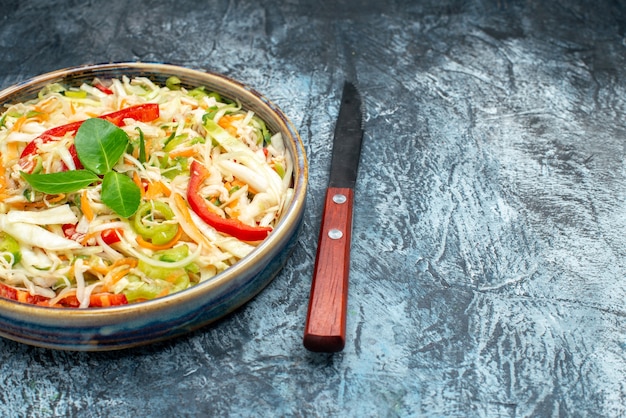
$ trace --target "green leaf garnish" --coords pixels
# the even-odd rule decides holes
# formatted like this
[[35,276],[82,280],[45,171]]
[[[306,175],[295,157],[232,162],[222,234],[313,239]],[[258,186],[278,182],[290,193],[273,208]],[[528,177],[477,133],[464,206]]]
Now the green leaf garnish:
[[110,171],[124,153],[129,143],[129,137],[124,131],[110,122],[99,118],[93,118],[87,120],[81,125],[76,134],[75,143],[76,151],[79,159],[85,168],[92,171],[97,174],[104,174]]
[[121,216],[127,218],[133,215],[137,210],[140,204],[141,198],[141,193],[139,188],[130,177],[110,170],[103,178],[101,196],[103,202],[114,211]]
[[[113,171],[113,169],[129,145],[130,141],[128,135],[121,129],[112,123],[98,118],[93,118],[85,121],[78,130],[74,142],[78,158],[85,169],[43,174],[29,174],[21,171],[22,177],[29,183],[34,190],[48,194],[70,193],[78,191],[100,180],[99,175],[103,175],[101,197],[103,202],[111,209],[123,217],[130,217],[135,213],[139,206],[141,198],[141,192],[138,186],[127,176]],[[143,135],[140,130],[141,136],[140,145],[143,149],[145,160],[145,145],[143,141]]]
[[41,174],[29,174],[21,171],[21,176],[29,183],[34,190],[48,194],[71,193],[79,190],[99,180],[98,176],[92,172],[87,170],[74,170],[55,173]]

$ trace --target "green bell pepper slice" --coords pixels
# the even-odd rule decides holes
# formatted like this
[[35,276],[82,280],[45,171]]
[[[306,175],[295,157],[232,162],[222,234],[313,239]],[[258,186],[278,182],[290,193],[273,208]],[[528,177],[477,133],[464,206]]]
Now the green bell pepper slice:
[[[7,262],[11,262],[13,265],[17,263],[21,260],[21,253],[20,249],[19,244],[16,239],[12,236],[4,232],[0,232],[0,253],[4,254],[3,256]],[[12,257],[8,255],[11,253]]]
[[168,222],[174,219],[175,215],[171,208],[164,202],[157,200],[151,200],[141,204],[134,215],[133,224],[134,230],[146,240],[150,241],[156,245],[162,245],[168,243],[176,236],[179,227],[177,223]]

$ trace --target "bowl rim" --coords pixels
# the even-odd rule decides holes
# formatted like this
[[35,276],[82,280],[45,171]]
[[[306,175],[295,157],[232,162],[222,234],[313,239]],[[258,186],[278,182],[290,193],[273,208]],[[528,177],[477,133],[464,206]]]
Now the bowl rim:
[[[81,309],[48,307],[28,304],[0,297],[0,311],[4,315],[18,319],[31,318],[39,323],[58,324],[59,317],[73,325],[92,324],[99,319],[106,318],[105,324],[122,319],[130,314],[147,313],[157,310],[162,306],[171,307],[178,304],[193,303],[203,296],[215,291],[244,275],[245,270],[254,270],[256,264],[267,256],[272,254],[273,244],[286,240],[303,216],[307,187],[309,166],[303,142],[294,125],[279,107],[258,91],[246,84],[225,75],[208,70],[200,70],[167,63],[134,61],[81,65],[62,68],[31,77],[0,90],[0,107],[10,102],[10,97],[18,97],[29,88],[69,79],[96,72],[118,72],[120,77],[124,71],[139,71],[154,75],[162,74],[205,79],[212,82],[228,85],[237,92],[237,97],[244,105],[257,104],[274,117],[273,121],[286,138],[285,142],[294,162],[293,185],[294,192],[291,200],[271,234],[246,256],[212,278],[187,289],[155,299],[126,305],[106,307]],[[19,101],[29,100],[26,96]]]

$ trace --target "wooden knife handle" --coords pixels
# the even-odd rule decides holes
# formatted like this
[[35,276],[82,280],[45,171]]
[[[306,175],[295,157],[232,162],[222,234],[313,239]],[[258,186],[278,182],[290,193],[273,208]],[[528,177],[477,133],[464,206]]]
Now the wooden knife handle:
[[353,189],[347,188],[329,187],[326,193],[323,215],[320,230],[317,252],[303,342],[308,350],[318,352],[334,352],[341,351],[345,345],[347,303],[353,204]]

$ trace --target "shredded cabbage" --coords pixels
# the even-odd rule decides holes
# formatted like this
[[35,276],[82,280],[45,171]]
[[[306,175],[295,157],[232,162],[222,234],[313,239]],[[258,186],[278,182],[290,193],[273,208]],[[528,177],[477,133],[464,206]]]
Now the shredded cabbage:
[[[0,231],[19,245],[9,248],[0,241],[0,286],[9,286],[34,297],[33,302],[44,306],[85,308],[94,305],[94,299],[109,304],[111,298],[97,299],[102,295],[128,295],[121,303],[141,301],[166,295],[211,278],[250,253],[258,243],[242,240],[221,232],[203,220],[186,202],[192,160],[201,163],[210,173],[198,193],[205,199],[211,212],[251,227],[274,227],[293,193],[292,184],[293,163],[285,148],[280,133],[269,133],[264,121],[235,101],[226,100],[202,87],[186,88],[174,82],[162,86],[145,77],[95,80],[75,88],[59,84],[46,85],[34,100],[8,105],[0,117]],[[129,147],[112,169],[140,186],[141,202],[161,202],[172,209],[161,214],[156,206],[136,223],[116,213],[102,200],[102,184],[97,182],[72,192],[52,194],[42,193],[22,173],[55,173],[80,169],[72,149],[77,131],[68,132],[50,142],[40,138],[52,129],[147,103],[159,104],[159,119],[146,122],[127,118],[119,125],[129,138]],[[167,231],[167,243],[151,240],[149,231],[176,227]],[[24,150],[36,140],[35,152]]]

